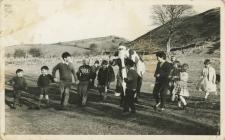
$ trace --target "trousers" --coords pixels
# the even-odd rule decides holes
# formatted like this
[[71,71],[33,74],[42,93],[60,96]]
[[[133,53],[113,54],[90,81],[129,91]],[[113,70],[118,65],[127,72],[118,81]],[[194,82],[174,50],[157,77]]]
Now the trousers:
[[133,113],[134,112],[135,112],[134,97],[135,91],[137,90],[127,89],[126,88],[126,92],[124,106],[124,112],[128,112],[129,111],[129,107]]
[[80,101],[82,102],[82,105],[86,105],[87,100],[88,96],[88,91],[89,81],[80,81],[78,87],[78,93],[80,97]]

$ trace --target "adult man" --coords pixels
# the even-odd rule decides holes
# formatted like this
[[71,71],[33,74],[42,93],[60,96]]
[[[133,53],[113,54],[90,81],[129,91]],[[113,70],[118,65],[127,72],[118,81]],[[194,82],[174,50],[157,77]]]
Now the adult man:
[[156,55],[158,62],[154,75],[156,79],[155,84],[153,91],[153,95],[154,95],[156,101],[156,105],[154,105],[154,109],[156,110],[159,106],[161,109],[161,110],[165,110],[165,100],[166,94],[168,90],[169,84],[169,78],[170,70],[171,66],[170,66],[169,62],[166,61],[166,54],[163,52],[158,52]]

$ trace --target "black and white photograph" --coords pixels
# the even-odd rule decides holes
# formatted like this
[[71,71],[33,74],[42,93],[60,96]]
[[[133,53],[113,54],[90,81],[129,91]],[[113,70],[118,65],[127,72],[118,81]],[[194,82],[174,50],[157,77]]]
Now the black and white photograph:
[[224,21],[224,10],[225,2],[221,0],[171,1],[131,0],[11,0],[0,0],[0,41],[1,51],[0,84],[1,98],[0,111],[0,131],[2,139],[17,139],[24,135],[42,135],[47,136],[39,139],[47,139],[49,135],[59,136],[66,135],[80,135],[84,136],[95,135],[127,135],[150,136],[175,135],[204,136],[200,139],[224,139],[222,123],[222,104],[223,100],[222,89],[222,55]]

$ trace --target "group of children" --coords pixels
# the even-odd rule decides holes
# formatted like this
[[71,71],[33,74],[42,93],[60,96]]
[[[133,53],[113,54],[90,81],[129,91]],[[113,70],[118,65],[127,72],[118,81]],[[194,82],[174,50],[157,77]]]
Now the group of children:
[[[80,98],[79,104],[85,106],[87,101],[87,92],[89,88],[95,88],[94,82],[97,75],[98,84],[98,88],[101,96],[104,101],[107,96],[107,90],[111,84],[109,83],[116,79],[113,78],[114,74],[113,68],[109,65],[107,60],[103,60],[101,66],[99,64],[99,60],[95,61],[94,65],[91,68],[87,59],[84,59],[82,66],[81,65],[76,73],[71,60],[71,56],[68,52],[64,52],[62,55],[63,62],[58,63],[52,70],[52,76],[49,72],[49,68],[46,66],[41,66],[41,74],[37,81],[37,85],[39,88],[40,97],[39,95],[39,104],[38,108],[40,108],[41,103],[44,99],[48,105],[49,99],[48,93],[50,85],[53,81],[59,83],[60,93],[60,99],[61,109],[66,110],[69,98],[70,91],[73,84],[77,85],[77,81],[79,81],[77,90]],[[14,99],[12,107],[14,110],[19,103],[20,107],[22,105],[20,97],[23,91],[27,90],[27,84],[25,79],[23,76],[23,70],[19,68],[16,72],[16,76],[12,78],[9,82],[9,84],[13,85],[14,93],[13,91]],[[59,79],[56,78],[56,74],[57,70],[59,73]]]
[[[52,71],[52,75],[48,73],[49,69],[47,66],[41,66],[41,74],[37,80],[37,84],[40,90],[39,103],[39,109],[41,103],[44,98],[47,104],[49,103],[49,98],[48,94],[50,83],[54,82],[58,82],[60,88],[61,106],[63,110],[66,110],[67,108],[71,86],[79,81],[77,90],[80,98],[79,105],[85,106],[87,101],[88,93],[88,88],[95,88],[95,79],[97,78],[98,83],[97,88],[103,101],[107,98],[107,91],[110,87],[110,83],[115,80],[115,75],[111,63],[104,59],[101,63],[97,60],[93,66],[89,66],[89,63],[87,59],[84,59],[82,66],[81,65],[76,73],[75,69],[71,61],[71,56],[68,52],[64,52],[62,55],[63,62],[59,63],[54,67]],[[158,62],[154,76],[156,77],[155,86],[153,90],[153,94],[156,100],[156,104],[154,107],[156,110],[159,106],[163,111],[165,108],[165,98],[168,91],[171,93],[171,101],[178,101],[178,107],[185,109],[187,105],[185,98],[189,96],[188,85],[187,87],[188,75],[187,71],[189,67],[186,63],[181,65],[179,61],[175,60],[175,57],[171,57],[171,63],[166,61],[166,53],[160,52],[156,54]],[[127,60],[126,65],[128,70],[127,73],[127,77],[123,79],[126,83],[126,87],[123,107],[124,113],[128,113],[130,109],[132,114],[136,112],[134,103],[135,101],[135,96],[137,89],[137,85],[138,75],[135,69],[135,62]],[[216,78],[215,69],[210,66],[210,60],[206,59],[204,63],[205,65],[202,72],[201,79],[198,85],[198,89],[205,91],[205,98],[206,100],[210,92],[216,92]],[[15,71],[17,76],[12,78],[9,82],[13,85],[14,91],[14,97],[13,108],[16,108],[17,104],[22,105],[20,97],[22,91],[27,90],[27,84],[25,79],[23,76],[23,69],[19,69]],[[57,70],[59,73],[59,79],[56,78],[56,74]]]
[[[163,52],[158,52],[156,55],[158,62],[156,70],[154,75],[156,79],[155,85],[153,90],[153,94],[156,100],[156,105],[153,106],[155,110],[156,110],[159,106],[161,110],[165,110],[165,101],[166,95],[169,91],[171,97],[171,101],[177,101],[178,107],[182,109],[186,109],[187,105],[186,98],[189,97],[188,82],[189,77],[188,72],[189,66],[187,63],[181,64],[173,55],[171,58],[171,63],[167,62],[166,59],[166,54]],[[209,59],[204,60],[204,68],[203,68],[199,82],[197,84],[197,89],[202,91],[205,92],[205,100],[207,99],[209,94],[213,91],[216,95],[217,94],[216,81],[216,74],[215,69],[209,64],[211,63]]]

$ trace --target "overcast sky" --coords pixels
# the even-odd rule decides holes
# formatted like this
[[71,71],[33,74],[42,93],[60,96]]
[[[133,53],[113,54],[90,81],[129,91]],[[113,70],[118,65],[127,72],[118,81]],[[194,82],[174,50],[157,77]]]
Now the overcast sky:
[[[18,1],[4,0],[1,4],[1,17],[4,21],[1,26],[1,45],[11,45],[25,43],[50,43],[75,40],[113,35],[123,37],[127,39],[132,40],[149,31],[155,27],[151,18],[152,8],[152,4],[158,4],[148,0],[97,0],[56,0],[22,0]],[[218,3],[214,2],[209,3],[203,2],[196,3],[193,6],[196,13],[203,12],[212,8],[218,7]]]

